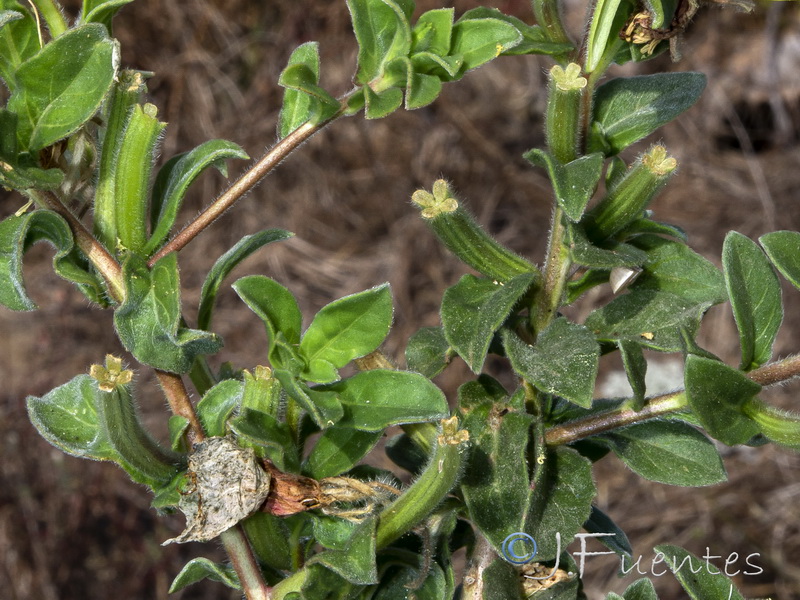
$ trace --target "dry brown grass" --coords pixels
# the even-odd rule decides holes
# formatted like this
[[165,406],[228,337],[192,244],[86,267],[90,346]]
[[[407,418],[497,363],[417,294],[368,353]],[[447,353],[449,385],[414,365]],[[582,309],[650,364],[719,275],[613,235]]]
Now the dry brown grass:
[[[190,320],[202,280],[215,257],[245,234],[267,227],[283,227],[298,233],[296,240],[265,249],[236,273],[267,273],[295,290],[307,315],[335,297],[390,280],[396,299],[396,325],[386,351],[401,360],[405,340],[417,327],[435,324],[442,290],[456,281],[465,269],[438,247],[409,204],[410,193],[444,174],[467,197],[481,222],[506,243],[529,256],[541,256],[549,218],[549,189],[542,173],[531,168],[519,157],[524,150],[542,144],[541,123],[545,61],[514,57],[486,67],[449,87],[433,106],[370,123],[358,117],[334,125],[309,142],[199,241],[182,253],[182,282]],[[87,308],[85,301],[49,271],[50,250],[38,247],[26,262],[26,276],[41,311],[30,314],[0,313],[3,388],[0,401],[0,598],[11,600],[163,599],[172,576],[193,554],[221,558],[214,545],[161,548],[158,543],[180,531],[180,518],[158,519],[150,508],[148,495],[112,466],[65,457],[39,438],[26,419],[23,398],[28,394],[40,395],[102,359],[106,352],[122,352],[111,331],[110,315]],[[784,5],[776,27],[762,14],[752,18],[712,9],[699,18],[684,46],[685,61],[674,68],[702,70],[709,75],[710,89],[700,104],[664,130],[663,138],[683,166],[677,179],[654,207],[659,218],[685,227],[696,249],[718,263],[723,234],[731,228],[753,237],[775,228],[800,229],[800,134],[798,6]],[[293,46],[312,39],[322,42],[323,84],[335,93],[347,91],[356,53],[344,2],[296,1],[188,0],[179,3],[136,0],[116,20],[125,66],[155,71],[149,87],[168,127],[162,153],[167,157],[216,136],[238,142],[255,157],[273,141],[282,90],[274,83]],[[644,482],[610,458],[597,468],[598,503],[626,529],[637,553],[649,560],[654,543],[682,544],[701,554],[707,545],[717,555],[761,553],[762,576],[738,578],[746,596],[800,599],[800,457],[772,448],[726,450],[730,482],[710,489],[687,490]],[[222,293],[214,323],[227,342],[223,359],[248,367],[264,362],[264,337],[256,320],[229,290]],[[736,340],[731,315],[718,309],[704,332],[706,346],[735,362]],[[614,563],[598,559],[590,564],[588,597],[601,599],[603,591],[624,589]],[[139,374],[143,413],[154,429],[164,435],[164,404],[148,372]],[[788,315],[778,353],[798,351],[798,293],[787,289]],[[187,219],[225,185],[217,175],[198,182],[182,214]],[[757,121],[779,97],[790,120],[788,130]],[[238,598],[215,584],[199,584],[176,598]],[[769,76],[771,39],[789,48],[777,75]],[[665,600],[686,597],[665,577],[655,578]],[[510,0],[493,4],[528,19],[527,2]],[[17,208],[18,198],[3,199],[3,216]],[[777,400],[792,406],[793,387]],[[478,4],[462,0],[455,3],[459,12]],[[570,10],[580,19],[583,9],[573,2]],[[765,142],[782,134],[782,147]],[[442,381],[451,390],[457,376]],[[673,68],[664,56],[658,67]]]

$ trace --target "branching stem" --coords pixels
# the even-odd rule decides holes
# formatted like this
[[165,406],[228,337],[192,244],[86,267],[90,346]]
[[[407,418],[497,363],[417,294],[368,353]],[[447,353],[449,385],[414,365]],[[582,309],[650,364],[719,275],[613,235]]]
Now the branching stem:
[[[685,391],[678,391],[649,399],[641,410],[637,411],[627,407],[618,408],[550,428],[545,435],[547,445],[562,445],[628,425],[645,421],[660,416],[687,409],[687,400]],[[761,367],[748,373],[747,376],[753,381],[763,386],[778,384],[800,376],[800,354]]]

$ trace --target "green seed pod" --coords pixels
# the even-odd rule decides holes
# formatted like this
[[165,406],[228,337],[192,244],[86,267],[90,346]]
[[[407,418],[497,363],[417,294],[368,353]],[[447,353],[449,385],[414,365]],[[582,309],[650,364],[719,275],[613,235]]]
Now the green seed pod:
[[122,369],[121,359],[108,355],[106,359],[106,366],[93,365],[89,375],[98,382],[99,393],[96,407],[99,421],[106,438],[118,456],[110,457],[124,469],[134,481],[148,485],[154,488],[165,485],[171,481],[183,459],[181,455],[167,451],[159,446],[150,436],[139,421],[131,393],[130,384],[132,377],[132,371]]
[[619,182],[583,219],[587,236],[592,242],[601,242],[613,236],[633,221],[641,217],[645,209],[669,179],[677,166],[676,160],[668,155],[664,146],[656,146],[639,159]]
[[755,396],[743,405],[742,411],[761,428],[761,432],[770,440],[782,446],[795,450],[800,450],[800,415],[780,410],[765,403]]
[[565,70],[558,65],[554,66],[550,72],[548,101],[545,122],[545,129],[546,137],[551,154],[563,164],[573,161],[579,156],[583,89],[587,86],[587,79],[580,76],[581,68],[577,63],[570,63]]
[[442,243],[462,261],[482,274],[499,282],[504,283],[523,273],[538,273],[536,267],[529,262],[498,243],[481,228],[463,206],[452,196],[446,181],[440,179],[434,182],[432,193],[425,190],[417,190],[412,196],[412,201],[422,209],[422,216]]
[[396,500],[381,512],[376,535],[376,545],[378,549],[383,548],[416,526],[439,505],[456,483],[461,474],[462,464],[461,446],[468,441],[469,437],[467,430],[459,430],[457,416],[442,420],[436,447],[429,463],[415,482]]

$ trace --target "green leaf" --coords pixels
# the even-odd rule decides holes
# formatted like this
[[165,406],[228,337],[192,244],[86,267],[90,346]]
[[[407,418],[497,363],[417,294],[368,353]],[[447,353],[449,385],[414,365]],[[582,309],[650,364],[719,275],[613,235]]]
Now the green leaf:
[[197,405],[197,413],[204,430],[208,436],[221,437],[227,435],[227,421],[241,403],[243,392],[243,382],[228,379],[221,382],[207,391]]
[[574,222],[579,221],[601,178],[604,159],[604,155],[600,152],[581,157],[567,164],[562,164],[545,151],[534,149],[523,155],[527,160],[546,169],[553,186],[557,201],[568,218]]
[[180,326],[180,289],[176,254],[172,253],[159,260],[150,271],[143,258],[130,253],[123,264],[123,274],[126,290],[126,300],[115,310],[114,323],[119,337],[126,349],[134,355],[138,361],[158,369],[178,373],[188,372],[196,356],[203,354],[213,354],[221,348],[222,342],[218,336],[204,331],[188,329]]
[[[281,241],[293,237],[293,233],[279,229],[267,229],[254,234],[245,236],[217,260],[207,276],[202,287],[197,319],[198,329],[209,330],[211,326],[213,310],[217,294],[222,282],[235,267],[257,250],[265,245],[275,241]],[[299,338],[300,325],[296,329]]]
[[420,108],[432,103],[439,95],[442,89],[442,82],[440,78],[436,76],[416,72],[409,66],[408,77],[406,86],[405,107],[408,111]]
[[90,22],[103,23],[111,33],[111,23],[113,18],[120,9],[125,5],[134,0],[84,0],[80,21],[82,23],[92,23]]
[[153,185],[150,220],[152,233],[143,251],[148,256],[162,245],[170,233],[175,222],[179,208],[189,187],[202,172],[209,167],[214,167],[227,177],[227,169],[224,161],[228,159],[245,159],[250,158],[239,145],[223,140],[209,140],[187,153],[183,154],[175,161],[169,161],[159,172]]
[[590,241],[586,235],[582,226],[578,224],[569,224],[567,230],[570,255],[573,261],[579,265],[601,269],[612,269],[616,267],[639,267],[647,262],[647,254],[630,244],[617,242],[613,240],[607,240],[598,245]]
[[631,243],[638,248],[647,252],[648,260],[643,266],[643,271],[632,285],[632,288],[658,290],[671,293],[699,304],[715,305],[727,301],[724,276],[712,263],[693,251],[683,243],[670,240],[651,234],[644,234],[636,237]]
[[592,504],[591,513],[589,519],[585,522],[583,527],[588,533],[603,534],[612,534],[598,537],[597,540],[620,556],[631,558],[633,554],[633,551],[627,536],[608,515]]
[[250,545],[253,549],[259,561],[276,569],[289,571],[291,567],[291,556],[292,550],[289,544],[291,533],[287,525],[286,520],[264,512],[256,512],[241,523],[244,528]]
[[649,135],[661,126],[672,120],[689,108],[697,101],[705,88],[706,78],[702,73],[683,72],[679,73],[661,73],[650,75],[612,79],[598,88],[594,97],[593,125],[588,144],[590,152],[603,151],[608,155],[616,154],[633,143]]
[[338,574],[319,564],[310,564],[282,581],[272,589],[271,600],[349,600],[357,598],[361,587],[351,583]]
[[338,425],[366,431],[380,431],[392,425],[439,420],[448,416],[449,410],[444,394],[430,380],[419,374],[401,371],[378,370],[360,372],[347,379],[314,389],[328,391],[337,394],[345,413]]
[[652,421],[629,426],[601,436],[624,463],[636,473],[649,480],[667,484],[688,487],[713,485],[728,479],[720,457],[713,443],[705,436],[690,425],[677,421]]
[[784,277],[795,287],[800,289],[800,233],[793,231],[777,231],[760,236],[759,240],[771,262]]
[[736,232],[729,232],[725,239],[722,255],[723,270],[734,315],[739,333],[742,354],[741,369],[749,371],[769,361],[772,355],[772,348],[783,317],[780,283],[767,258],[755,242]]
[[403,433],[393,437],[386,443],[385,448],[386,455],[397,465],[411,473],[416,474],[427,464],[428,456],[407,434]]
[[704,429],[714,438],[728,445],[744,444],[759,432],[759,427],[743,414],[742,408],[745,403],[760,392],[761,387],[741,372],[715,360],[690,354],[686,359],[686,365],[684,375],[686,393],[689,405],[700,420]]
[[14,74],[19,66],[39,51],[39,46],[36,22],[28,9],[20,3],[14,0],[3,0],[0,4],[0,75],[11,93],[16,89]]
[[642,578],[631,584],[624,593],[623,600],[659,600],[655,590],[655,589],[651,580],[646,578]]
[[303,465],[303,472],[309,476],[318,480],[327,477],[333,477],[341,474],[353,468],[375,445],[384,433],[380,431],[371,432],[340,426],[323,431]]
[[448,54],[451,46],[454,12],[454,8],[443,8],[428,11],[420,15],[412,31],[413,40],[411,54],[422,52],[428,52],[443,56]]
[[288,371],[276,369],[274,373],[289,397],[298,402],[301,407],[307,411],[314,422],[322,429],[329,427],[339,421],[343,414],[343,407],[336,394],[331,392],[312,390],[302,383],[297,381],[295,377]]
[[551,322],[539,335],[534,346],[529,346],[510,330],[503,330],[503,341],[508,356],[515,371],[543,392],[556,395],[588,409],[591,405],[598,365],[600,348],[593,334],[584,326],[570,322],[560,317]]
[[48,44],[40,51],[18,67],[14,77],[14,91],[8,102],[8,109],[19,115],[18,139],[21,148],[35,152],[75,132],[97,112],[116,75],[115,61],[119,60],[119,50],[116,42],[108,38],[107,31],[102,25],[89,23],[68,31]]
[[237,575],[232,567],[228,567],[211,561],[205,558],[200,557],[191,560],[187,563],[173,581],[169,589],[169,593],[175,593],[192,584],[207,578],[213,581],[220,582],[231,588],[242,591],[242,588]]
[[93,378],[87,375],[79,375],[67,383],[52,390],[43,397],[28,397],[26,403],[31,421],[42,436],[49,442],[68,454],[82,458],[113,461],[123,468],[134,481],[156,488],[168,484],[178,471],[179,457],[161,449],[141,426],[128,386],[121,386],[110,392],[101,391]]
[[507,600],[521,597],[520,575],[518,569],[503,559],[498,557],[493,560],[489,559],[489,565],[482,565],[479,578],[475,578],[473,583],[468,582],[462,586],[462,592],[460,596],[461,600]]
[[504,284],[471,275],[464,275],[459,282],[445,291],[442,302],[441,317],[445,337],[449,344],[464,360],[474,373],[480,373],[494,335],[511,313],[514,306],[535,280],[534,274],[520,274]]
[[466,413],[462,426],[470,433],[470,450],[461,487],[471,521],[499,553],[507,536],[520,530],[529,491],[527,453],[529,430],[533,419],[530,415],[509,410],[507,404],[486,402]]
[[538,464],[530,489],[525,520],[519,531],[525,531],[537,541],[537,561],[542,562],[556,558],[558,550],[555,534],[560,533],[562,547],[569,543],[589,517],[591,510],[591,501],[596,493],[591,473],[591,461],[579,455],[574,449],[561,446],[556,448],[548,448],[543,456],[543,464]]
[[627,379],[630,385],[634,395],[634,410],[640,410],[644,404],[646,390],[645,377],[646,377],[647,365],[641,345],[636,342],[628,340],[621,340],[618,344]]
[[587,54],[585,65],[586,71],[591,73],[595,71],[609,52],[620,43],[618,34],[633,7],[624,0],[598,0],[594,8],[588,35]]
[[671,293],[645,289],[634,289],[627,293],[618,297],[605,306],[593,311],[585,321],[585,325],[596,334],[599,341],[616,342],[626,340],[636,342],[645,347],[666,352],[677,352],[683,349],[682,327],[692,333],[696,332],[701,316],[710,305],[706,304],[699,304]]
[[521,43],[523,39],[522,35],[515,26],[505,21],[494,18],[467,19],[463,17],[454,24],[450,55],[459,56],[463,62],[460,69],[461,74],[478,67],[490,61]]
[[407,56],[411,49],[412,35],[409,20],[414,8],[414,0],[347,0],[359,49],[358,54],[358,68],[355,79],[358,84],[365,85],[383,74],[383,66],[398,56]]
[[655,547],[656,555],[664,558],[667,565],[689,595],[692,600],[708,600],[713,599],[736,600],[744,600],[732,582],[717,569],[704,560],[699,558],[680,547],[666,544],[662,544]]
[[378,520],[374,517],[370,517],[357,526],[353,534],[343,549],[327,550],[315,555],[308,564],[321,564],[338,574],[351,583],[365,585],[377,583],[378,579],[376,560],[376,525]]
[[299,460],[297,456],[297,450],[288,426],[285,422],[279,420],[272,415],[258,410],[243,408],[240,414],[228,420],[228,426],[236,435],[240,445],[248,445],[254,448],[259,456],[267,457],[278,469],[284,471],[295,472],[299,471]]
[[289,290],[274,280],[263,276],[249,276],[237,280],[232,286],[234,290],[253,312],[264,322],[269,339],[269,351],[268,355],[273,366],[277,368],[285,368],[278,349],[279,333],[283,335],[283,339],[289,344],[294,345],[299,344],[302,327],[302,315],[296,300]]
[[279,137],[283,138],[307,121],[317,124],[332,118],[340,109],[340,103],[319,85],[319,60],[317,43],[310,42],[297,48],[290,58],[289,64],[281,74],[278,83],[286,89],[279,122]]
[[501,54],[505,56],[516,55],[541,54],[555,56],[563,55],[573,50],[573,45],[566,43],[555,43],[550,41],[544,29],[538,25],[528,25],[518,18],[510,15],[506,15],[496,8],[484,7],[478,7],[465,12],[459,20],[463,21],[471,19],[483,19],[490,18],[505,22],[515,27],[522,34],[522,41]]
[[645,5],[652,18],[651,28],[660,28],[669,27],[676,12],[680,0],[644,0]]
[[78,288],[91,300],[105,306],[104,288],[99,279],[89,271],[84,258],[74,247],[72,233],[66,221],[59,215],[51,211],[37,210],[17,216],[11,216],[0,222],[0,304],[14,310],[32,310],[38,308],[25,292],[22,270],[24,253],[36,242],[48,242],[57,249],[52,262],[55,272],[62,277],[77,284]]
[[[300,341],[299,352],[306,359],[308,366],[302,375],[309,380],[324,383],[338,379],[337,369],[344,366],[354,359],[366,355],[374,350],[382,343],[389,331],[392,320],[392,299],[388,283],[374,288],[339,299],[323,307],[316,315]],[[326,371],[317,369],[318,363],[327,363],[332,367]]]
[[424,327],[412,335],[408,342],[405,353],[408,370],[418,372],[431,379],[443,371],[449,363],[452,357],[451,347],[447,341],[442,327]]
[[391,87],[379,93],[374,92],[369,86],[364,86],[365,108],[365,115],[367,119],[374,119],[383,118],[401,106],[403,101],[403,94],[401,89],[397,87]]
[[30,153],[18,151],[17,131],[18,115],[0,107],[0,164],[0,186],[5,188],[23,191],[31,188],[42,190],[55,190],[60,186],[64,178],[64,172],[57,168],[43,169],[39,168],[38,163]]
[[[371,600],[407,600],[409,596],[409,589],[413,589],[413,600],[448,600],[452,599],[452,593],[448,595],[446,577],[441,567],[435,562],[431,561],[429,565],[421,566],[422,557],[416,553],[398,550],[394,550],[390,553],[384,553],[385,559],[389,565],[381,580],[380,585]],[[422,572],[422,568],[426,568],[428,572]]]

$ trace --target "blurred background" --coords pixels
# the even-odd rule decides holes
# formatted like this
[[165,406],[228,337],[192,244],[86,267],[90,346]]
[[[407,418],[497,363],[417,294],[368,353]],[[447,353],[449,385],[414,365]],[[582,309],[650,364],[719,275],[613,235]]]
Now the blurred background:
[[[540,261],[546,240],[551,198],[545,174],[520,158],[526,149],[544,145],[541,119],[548,59],[509,57],[495,61],[449,86],[432,106],[370,122],[359,116],[335,123],[310,140],[220,221],[180,254],[186,317],[193,322],[200,286],[214,259],[246,234],[273,226],[295,231],[296,239],[266,247],[240,267],[234,277],[257,272],[278,279],[296,293],[306,316],[336,298],[389,280],[394,292],[396,325],[384,349],[402,365],[406,339],[421,326],[437,325],[441,293],[467,270],[439,247],[410,202],[412,192],[442,176],[450,180],[485,227],[514,250]],[[188,559],[201,555],[222,561],[221,550],[212,544],[160,547],[161,542],[182,530],[182,517],[158,518],[149,505],[150,495],[113,466],[70,458],[48,445],[27,422],[24,397],[43,394],[112,353],[126,356],[112,332],[111,314],[90,308],[84,298],[51,272],[52,250],[40,244],[25,258],[26,280],[40,311],[33,313],[0,312],[0,598],[10,600],[166,599],[170,581]],[[655,218],[684,227],[694,248],[718,265],[724,233],[733,229],[753,238],[776,229],[800,229],[800,7],[797,2],[762,3],[751,16],[711,6],[699,12],[681,45],[683,60],[673,65],[668,55],[617,73],[697,70],[708,74],[709,86],[699,104],[636,149],[660,140],[679,161],[680,171],[654,205]],[[163,138],[162,161],[212,138],[232,139],[255,158],[273,143],[282,93],[275,81],[294,47],[309,40],[320,41],[323,85],[336,96],[349,90],[357,56],[345,0],[185,0],[178,2],[139,0],[124,8],[114,22],[124,67],[152,71],[150,98],[169,125]],[[734,578],[747,598],[800,599],[800,456],[771,447],[723,449],[731,480],[713,488],[687,490],[644,481],[611,456],[597,464],[598,505],[626,530],[645,572],[657,543],[678,544],[701,556],[708,551],[717,567],[751,571],[746,556],[764,572]],[[219,358],[247,368],[265,363],[265,335],[259,322],[228,288],[220,293],[214,324],[227,343]],[[713,308],[702,330],[702,344],[733,364],[738,363],[737,335],[729,308]],[[624,589],[634,577],[618,580],[615,557],[587,559],[586,591],[591,600]],[[140,369],[136,378],[144,420],[162,440],[166,431],[166,406],[149,370]],[[800,350],[800,295],[788,286],[784,291],[787,313],[776,356]],[[225,180],[215,172],[196,182],[178,221],[185,222],[225,187]],[[206,581],[171,597],[187,600],[238,598],[240,594]],[[679,363],[651,354],[666,389],[681,386]],[[770,402],[800,411],[795,384],[764,395]],[[671,576],[651,576],[663,600],[686,598]],[[567,0],[566,16],[574,35],[582,33],[585,2]],[[528,0],[483,2],[531,22]],[[450,394],[469,374],[456,364],[437,380]],[[0,214],[3,218],[24,204],[18,195],[4,194]],[[602,364],[603,380],[613,382],[619,364]],[[453,1],[457,15],[480,3]],[[419,0],[418,12],[445,4]],[[589,311],[588,303],[573,309],[577,319]],[[244,164],[230,164],[232,176],[244,170]],[[71,0],[66,10],[75,16],[79,3]]]

